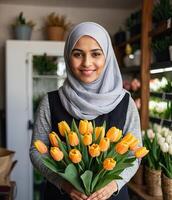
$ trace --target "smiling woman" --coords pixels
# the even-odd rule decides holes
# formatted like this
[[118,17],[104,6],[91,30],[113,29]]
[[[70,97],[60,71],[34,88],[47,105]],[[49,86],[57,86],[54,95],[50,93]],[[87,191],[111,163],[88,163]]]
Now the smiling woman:
[[[45,191],[45,200],[53,199],[66,200],[106,200],[104,199],[116,200],[129,199],[126,184],[136,172],[140,162],[135,160],[132,167],[128,168],[121,174],[122,180],[112,180],[108,185],[105,181],[103,188],[100,189],[87,196],[78,190],[68,182],[61,178],[46,167],[35,150],[34,141],[38,140],[42,140],[47,146],[51,146],[48,136],[52,131],[56,132],[61,137],[57,128],[57,124],[62,121],[66,121],[70,126],[73,119],[79,124],[79,121],[83,119],[92,122],[94,121],[96,126],[100,128],[105,120],[106,122],[106,128],[105,133],[110,128],[114,126],[123,131],[121,134],[125,135],[128,132],[132,131],[135,137],[141,141],[140,120],[136,106],[130,95],[123,87],[121,75],[108,32],[101,26],[93,22],[85,22],[80,24],[79,24],[72,29],[65,43],[64,56],[67,74],[67,78],[63,86],[56,91],[50,92],[43,99],[38,109],[35,124],[30,153],[32,162],[47,179],[47,183]],[[68,133],[68,137],[74,137],[74,133]],[[114,134],[116,129],[112,129],[112,134]],[[98,149],[102,144],[96,144]],[[61,189],[65,192],[62,194],[59,189]],[[105,163],[105,164],[109,163],[109,158]],[[84,141],[90,143],[93,141]],[[64,142],[64,138],[61,138]]]
[[89,36],[84,36],[80,38],[73,49],[70,58],[70,68],[76,78],[81,81],[85,83],[90,83],[94,81],[99,77],[102,72],[104,68],[105,61],[105,57],[103,52],[100,46],[97,42],[96,40]]

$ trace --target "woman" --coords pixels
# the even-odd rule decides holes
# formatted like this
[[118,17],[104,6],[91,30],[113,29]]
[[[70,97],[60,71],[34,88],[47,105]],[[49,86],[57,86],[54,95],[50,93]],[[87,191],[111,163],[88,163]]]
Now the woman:
[[[92,22],[87,22],[77,25],[70,33],[66,42],[64,53],[67,71],[67,78],[63,86],[57,91],[50,92],[45,96],[40,105],[37,112],[33,136],[32,141],[39,139],[43,140],[46,145],[49,145],[48,134],[52,131],[58,132],[57,129],[57,123],[65,119],[70,125],[73,118],[77,120],[83,119],[94,120],[97,126],[102,125],[105,119],[107,122],[107,129],[113,126],[120,128],[124,134],[129,131],[133,132],[137,138],[141,140],[140,122],[138,113],[135,105],[129,93],[123,89],[122,79],[112,46],[110,38],[106,30],[101,26]],[[122,199],[128,200],[127,189],[125,185],[137,171],[139,165],[138,160],[135,161],[134,166],[127,169],[121,174],[123,180],[114,180],[103,188],[88,197],[78,191],[71,185],[45,167],[40,160],[37,152],[34,147],[32,142],[30,154],[33,165],[47,178],[48,182],[46,186],[45,199],[58,199],[87,200]]]

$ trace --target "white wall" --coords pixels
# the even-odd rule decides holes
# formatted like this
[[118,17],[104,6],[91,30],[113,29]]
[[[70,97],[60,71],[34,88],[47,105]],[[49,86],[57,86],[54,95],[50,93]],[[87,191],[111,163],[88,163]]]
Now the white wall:
[[40,40],[45,39],[43,30],[44,20],[48,14],[52,12],[56,12],[60,14],[65,14],[70,21],[74,24],[84,21],[93,21],[99,23],[105,27],[109,32],[112,36],[118,29],[121,24],[123,24],[126,18],[133,11],[129,10],[110,9],[96,8],[98,9],[92,8],[83,8],[61,7],[35,6],[17,5],[0,4],[0,17],[1,21],[0,26],[0,109],[3,109],[5,104],[5,77],[5,72],[4,53],[5,41],[13,38],[11,30],[11,25],[16,16],[22,11],[23,11],[27,19],[31,19],[36,22],[36,26],[34,29],[32,36],[32,40]]

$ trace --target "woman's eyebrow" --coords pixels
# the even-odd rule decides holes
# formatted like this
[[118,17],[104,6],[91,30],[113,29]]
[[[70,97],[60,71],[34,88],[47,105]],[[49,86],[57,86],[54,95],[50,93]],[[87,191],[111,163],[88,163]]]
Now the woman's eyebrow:
[[[82,49],[78,49],[76,48],[71,51],[73,52],[74,51],[78,51],[83,52],[83,50]],[[91,51],[102,51],[103,53],[102,49],[91,49]]]

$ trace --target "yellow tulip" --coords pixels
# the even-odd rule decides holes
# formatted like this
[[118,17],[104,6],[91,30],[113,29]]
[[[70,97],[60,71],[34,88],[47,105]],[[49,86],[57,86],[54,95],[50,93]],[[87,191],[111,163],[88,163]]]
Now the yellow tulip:
[[146,149],[146,147],[139,147],[135,152],[134,154],[136,158],[141,158],[148,154],[149,150]]
[[92,122],[88,122],[88,133],[92,134],[93,132],[93,127]]
[[57,147],[51,147],[50,152],[51,155],[55,161],[61,161],[62,160],[64,156],[62,151]]
[[71,131],[68,133],[69,142],[71,146],[77,146],[79,144],[79,140],[77,134],[75,132]]
[[103,162],[103,168],[106,170],[113,170],[113,169],[116,165],[116,161],[112,158],[106,158]]
[[101,134],[101,138],[104,138],[105,134],[105,130],[103,126],[99,127],[96,127],[95,130],[96,139],[98,139],[100,134]]
[[120,143],[117,143],[115,147],[115,151],[119,154],[121,154],[121,155],[127,152],[129,147],[127,143],[123,142],[118,142]]
[[106,135],[106,137],[110,139],[111,142],[116,142],[120,139],[122,135],[122,131],[119,129],[115,127],[111,127],[108,131]]
[[66,132],[66,134],[70,132],[70,128],[66,121],[62,121],[58,123],[58,128],[60,133],[64,138],[65,134]]
[[91,157],[98,157],[100,154],[100,148],[98,144],[92,144],[89,148],[89,153]]
[[52,146],[54,147],[58,147],[58,142],[57,137],[58,137],[56,133],[55,132],[51,132],[49,135],[49,139]]
[[47,146],[40,140],[36,140],[34,143],[34,145],[39,152],[39,153],[44,154],[48,152]]
[[79,163],[81,161],[82,157],[82,156],[79,150],[75,149],[71,149],[73,150],[70,150],[69,155],[70,160],[74,163]]
[[133,142],[134,142],[136,138],[135,137],[132,133],[130,133],[130,132],[126,134],[121,141],[127,143],[129,145]]
[[105,137],[104,139],[103,137],[100,141],[99,145],[100,147],[100,151],[104,152],[107,151],[110,145],[110,141],[109,138]]
[[129,145],[129,147],[131,151],[135,151],[138,147],[139,141],[140,140],[136,139]]
[[79,132],[83,135],[87,133],[92,133],[93,131],[93,127],[91,122],[88,122],[88,120],[80,120],[79,125]]
[[90,133],[86,133],[85,135],[84,133],[83,140],[83,144],[86,146],[90,145],[92,142],[92,134]]

